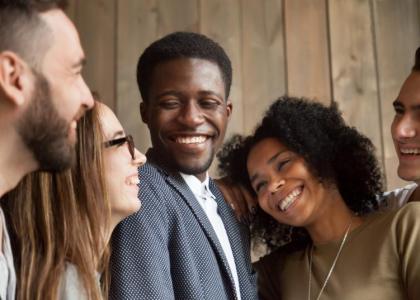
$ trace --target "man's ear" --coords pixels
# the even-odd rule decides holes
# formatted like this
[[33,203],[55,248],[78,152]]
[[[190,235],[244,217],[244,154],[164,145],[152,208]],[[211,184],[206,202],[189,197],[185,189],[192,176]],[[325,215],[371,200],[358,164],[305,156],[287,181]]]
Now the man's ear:
[[5,51],[0,54],[0,92],[6,99],[10,101],[10,104],[20,106],[25,103],[25,97],[24,88],[28,80],[26,71],[27,67],[23,60],[16,54],[10,51]]
[[226,103],[227,116],[229,120],[232,114],[233,107],[232,102],[228,99]]
[[140,112],[141,118],[143,122],[143,123],[148,124],[147,106],[143,101],[142,101],[140,104],[139,109],[140,107]]

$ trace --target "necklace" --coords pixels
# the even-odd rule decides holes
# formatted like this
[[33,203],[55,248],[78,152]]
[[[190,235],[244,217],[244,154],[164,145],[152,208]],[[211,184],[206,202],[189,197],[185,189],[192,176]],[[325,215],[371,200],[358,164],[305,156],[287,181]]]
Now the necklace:
[[[351,220],[346,230],[342,240],[339,248],[333,262],[327,275],[321,288],[316,300],[319,300],[322,293],[326,286],[335,267],[337,261],[340,255],[344,245],[347,239],[352,224],[352,220]],[[311,285],[312,271],[312,267],[313,247],[314,249],[313,243],[310,250],[309,265],[309,269],[308,294],[308,298],[306,299],[310,300],[311,298]]]

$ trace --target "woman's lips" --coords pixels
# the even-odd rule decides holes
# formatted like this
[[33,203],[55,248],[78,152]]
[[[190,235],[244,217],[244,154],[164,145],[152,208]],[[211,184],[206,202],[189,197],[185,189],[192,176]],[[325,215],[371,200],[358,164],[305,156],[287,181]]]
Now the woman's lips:
[[126,184],[132,186],[138,186],[138,185],[140,182],[138,175],[139,174],[133,174],[135,175],[128,176],[125,181]]

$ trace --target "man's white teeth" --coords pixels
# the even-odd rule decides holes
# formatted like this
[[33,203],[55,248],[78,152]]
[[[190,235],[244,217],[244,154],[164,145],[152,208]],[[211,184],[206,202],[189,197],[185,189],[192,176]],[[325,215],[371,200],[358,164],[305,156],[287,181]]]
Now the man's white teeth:
[[279,206],[280,210],[284,211],[288,209],[290,206],[298,197],[301,193],[303,188],[299,187],[295,189],[280,202]]
[[186,144],[197,144],[205,142],[207,138],[206,136],[193,136],[191,137],[177,137],[176,140],[177,143]]
[[418,148],[404,149],[400,148],[401,153],[405,155],[419,155],[420,153],[420,149]]
[[140,181],[138,177],[138,175],[132,175],[134,176],[127,177],[126,182],[129,185],[137,185],[141,182]]

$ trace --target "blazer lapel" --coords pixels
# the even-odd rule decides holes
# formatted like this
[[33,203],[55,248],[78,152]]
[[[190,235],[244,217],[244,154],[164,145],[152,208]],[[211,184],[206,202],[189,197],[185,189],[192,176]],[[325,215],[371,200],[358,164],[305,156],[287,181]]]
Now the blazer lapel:
[[178,174],[171,174],[167,179],[168,183],[174,187],[181,195],[183,200],[187,203],[206,235],[215,252],[219,257],[223,265],[225,270],[228,271],[229,278],[233,283],[233,279],[230,273],[227,261],[223,250],[215,232],[207,216],[192,192],[188,187],[182,177]]
[[[215,232],[207,216],[190,189],[181,176],[178,171],[173,170],[161,160],[159,160],[157,154],[153,149],[149,149],[146,155],[149,161],[159,168],[167,177],[166,178],[167,182],[177,190],[180,194],[182,199],[187,203],[208,239],[211,246],[214,250],[223,267],[222,270],[225,272],[232,287],[234,287],[234,281],[226,258],[223,250]],[[230,220],[227,214],[229,213],[229,208],[221,196],[220,192],[214,195],[216,196],[216,201],[218,205],[218,210],[226,229],[231,245],[234,256],[236,252],[233,247],[233,242],[230,236],[235,230],[231,223],[225,224],[226,220]],[[232,297],[236,300],[236,294],[233,288],[232,291]],[[227,207],[227,211],[224,206],[221,210],[221,204]],[[211,189],[214,194],[214,185]]]

